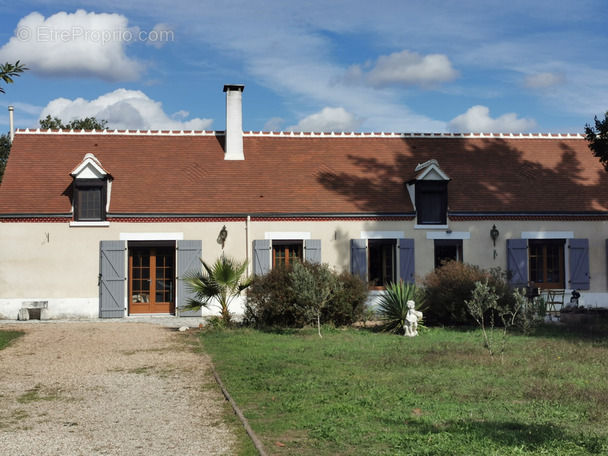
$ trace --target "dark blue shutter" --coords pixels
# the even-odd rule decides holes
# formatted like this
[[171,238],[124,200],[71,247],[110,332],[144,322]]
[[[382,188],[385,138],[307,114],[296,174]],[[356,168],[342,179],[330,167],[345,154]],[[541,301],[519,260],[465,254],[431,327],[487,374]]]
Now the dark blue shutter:
[[124,316],[125,304],[125,288],[126,284],[125,265],[125,241],[100,241],[100,248],[99,293],[99,318],[121,318]]
[[510,274],[509,285],[515,288],[525,288],[528,284],[528,267],[527,260],[528,262],[527,239],[507,239],[507,268]]
[[305,240],[305,261],[316,264],[321,264],[321,240]]
[[415,283],[415,269],[414,246],[414,239],[399,239],[400,265],[399,272],[400,270],[400,279],[407,283]]
[[181,317],[202,316],[202,309],[195,311],[180,311],[187,303],[188,298],[194,298],[195,294],[190,291],[184,279],[187,274],[192,271],[202,271],[202,266],[200,260],[202,253],[202,240],[177,240],[177,246],[176,271],[177,273],[176,314]]
[[351,239],[351,273],[358,275],[364,280],[366,280],[367,268],[367,260],[366,249],[367,243],[365,239]]
[[253,270],[254,274],[259,275],[264,275],[270,270],[271,266],[271,257],[270,253],[271,245],[271,240],[253,240]]
[[589,262],[589,247],[587,239],[570,239],[569,242],[570,264],[570,288],[580,290],[588,290],[590,287]]

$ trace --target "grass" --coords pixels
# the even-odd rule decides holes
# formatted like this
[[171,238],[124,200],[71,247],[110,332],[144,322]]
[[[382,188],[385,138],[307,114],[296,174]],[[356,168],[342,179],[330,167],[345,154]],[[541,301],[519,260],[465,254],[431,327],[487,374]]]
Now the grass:
[[12,341],[23,335],[23,333],[19,331],[8,331],[0,330],[0,350],[1,350],[7,347],[11,342]]
[[203,332],[201,336],[205,349],[211,356],[224,383],[270,454],[311,455],[469,455],[577,455],[608,454],[608,340],[605,336],[587,337],[559,328],[546,328],[541,335],[511,337],[503,364],[499,357],[490,357],[482,345],[479,330],[432,329],[413,339],[383,333],[325,328],[323,340],[313,330],[266,332],[245,330]]

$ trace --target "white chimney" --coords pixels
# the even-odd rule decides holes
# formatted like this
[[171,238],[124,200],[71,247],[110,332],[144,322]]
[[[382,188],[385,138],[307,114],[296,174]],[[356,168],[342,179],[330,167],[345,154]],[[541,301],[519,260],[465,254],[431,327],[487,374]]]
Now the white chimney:
[[13,142],[15,133],[14,128],[14,109],[13,105],[8,107],[9,115],[9,129],[10,143],[12,144]]
[[225,142],[225,160],[244,160],[243,143],[242,118],[242,93],[245,85],[225,84],[223,90],[226,94],[226,119]]

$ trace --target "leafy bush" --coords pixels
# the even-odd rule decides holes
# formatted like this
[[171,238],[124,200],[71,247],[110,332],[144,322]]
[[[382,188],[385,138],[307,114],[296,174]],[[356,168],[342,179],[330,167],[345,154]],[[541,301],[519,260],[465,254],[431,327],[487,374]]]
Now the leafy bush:
[[476,266],[455,261],[447,261],[424,277],[422,283],[424,287],[427,307],[425,314],[425,319],[429,325],[470,325],[475,323],[467,308],[466,301],[471,300],[472,295],[476,282],[487,282],[497,295],[499,304],[508,307],[513,305],[513,299],[506,280],[506,275],[498,268],[486,271]]
[[[303,305],[302,295],[299,291],[303,281],[294,284],[294,267],[290,265],[283,267],[274,268],[263,276],[256,276],[248,291],[244,319],[245,323],[259,327],[293,327],[300,328],[310,323],[311,317],[310,306]],[[328,270],[335,284],[327,302],[321,306],[321,323],[331,323],[337,326],[349,325],[361,319],[364,311],[368,292],[367,286],[360,278],[349,273],[338,273]],[[295,277],[302,276],[318,275],[321,268],[328,268],[324,266],[305,262],[300,265],[311,274],[296,273]]]
[[413,283],[406,283],[401,280],[399,282],[387,284],[388,285],[378,304],[378,313],[380,318],[383,323],[383,329],[387,331],[403,334],[406,321],[406,317],[409,310],[407,303],[411,300],[415,302],[418,310],[419,310],[424,300],[421,290]]
[[359,275],[354,275],[346,271],[336,275],[336,279],[340,285],[339,289],[331,298],[328,304],[322,310],[322,321],[331,322],[336,326],[348,326],[362,319],[367,308],[365,303],[367,299],[369,291],[367,283],[361,279]]

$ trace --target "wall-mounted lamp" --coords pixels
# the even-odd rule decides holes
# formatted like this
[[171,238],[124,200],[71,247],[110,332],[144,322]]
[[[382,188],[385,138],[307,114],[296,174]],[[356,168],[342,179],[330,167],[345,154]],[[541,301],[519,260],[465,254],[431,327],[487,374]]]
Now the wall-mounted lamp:
[[220,231],[217,241],[222,244],[222,248],[224,248],[225,242],[227,238],[228,234],[228,232],[225,225],[224,225],[222,229]]
[[493,244],[495,248],[496,243],[496,239],[497,239],[500,233],[499,232],[495,225],[495,223],[490,231],[490,236],[493,241]]

